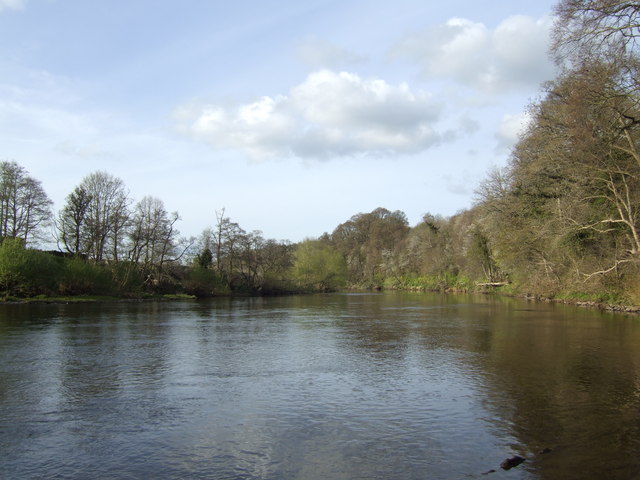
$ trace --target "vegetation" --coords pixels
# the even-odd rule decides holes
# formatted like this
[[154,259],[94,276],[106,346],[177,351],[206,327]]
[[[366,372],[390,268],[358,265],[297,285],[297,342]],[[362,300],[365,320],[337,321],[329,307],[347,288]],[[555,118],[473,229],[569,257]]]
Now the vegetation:
[[369,213],[358,213],[318,239],[308,239],[296,245],[264,238],[259,231],[247,232],[220,210],[215,214],[215,225],[205,228],[198,239],[181,238],[176,228],[178,212],[169,213],[160,199],[148,196],[134,204],[121,180],[103,171],[86,176],[70,194],[53,222],[59,251],[45,252],[33,249],[51,224],[51,202],[39,183],[15,162],[0,162],[0,289],[6,297],[45,295],[95,295],[142,296],[151,294],[208,296],[241,293],[260,294],[315,290],[324,291],[347,287],[451,290],[492,289],[582,301],[640,303],[640,59],[638,52],[640,9],[637,3],[608,0],[560,0],[552,48],[561,73],[544,87],[540,100],[530,106],[531,122],[512,152],[507,167],[490,172],[477,191],[477,200],[471,208],[449,218],[428,214],[412,228],[403,212],[379,208]]

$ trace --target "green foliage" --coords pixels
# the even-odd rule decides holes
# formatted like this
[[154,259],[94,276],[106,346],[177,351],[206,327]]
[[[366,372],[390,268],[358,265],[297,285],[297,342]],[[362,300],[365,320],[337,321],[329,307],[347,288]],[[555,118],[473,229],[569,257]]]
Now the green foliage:
[[59,277],[58,286],[59,293],[63,295],[106,295],[114,293],[115,289],[113,283],[111,273],[103,266],[97,265],[78,257],[65,258]]
[[410,229],[406,216],[403,212],[397,211],[392,212],[383,208],[378,208],[369,213],[361,213],[353,216],[347,221],[337,227],[330,236],[327,236],[325,243],[330,243],[347,261],[349,282],[360,285],[378,285],[385,274],[385,266],[389,267],[389,260],[391,260],[396,249],[405,239]]
[[27,296],[43,293],[51,293],[55,291],[57,277],[60,270],[60,260],[51,255],[37,250],[25,249],[23,240],[14,238],[5,238],[0,245],[0,288],[6,295]]
[[183,288],[185,293],[199,297],[208,297],[218,295],[226,295],[231,292],[229,286],[220,274],[213,270],[199,267],[190,268],[183,282]]
[[347,265],[343,256],[337,251],[329,245],[318,240],[306,240],[299,244],[294,254],[294,261],[292,269],[292,277],[298,286],[304,289],[324,291],[329,291],[338,289],[346,285],[347,275]]
[[438,274],[421,276],[404,276],[390,281],[387,279],[384,286],[388,288],[406,290],[429,291],[470,291],[475,288],[475,284],[470,278],[463,275],[458,275],[448,272],[442,272]]
[[213,254],[209,248],[205,248],[195,257],[195,263],[200,267],[205,269],[207,268],[211,268],[213,264]]
[[111,280],[116,292],[121,295],[132,296],[137,296],[142,293],[145,281],[145,276],[140,266],[133,262],[121,261],[110,263],[107,268],[111,276]]
[[473,273],[476,278],[491,282],[502,280],[502,274],[494,258],[491,245],[488,237],[478,226],[470,232],[469,248],[467,250],[467,261],[466,270]]
[[626,298],[615,292],[600,292],[596,293],[569,291],[571,292],[564,292],[555,296],[556,300],[561,300],[569,302],[591,302],[609,305],[619,304],[624,302]]

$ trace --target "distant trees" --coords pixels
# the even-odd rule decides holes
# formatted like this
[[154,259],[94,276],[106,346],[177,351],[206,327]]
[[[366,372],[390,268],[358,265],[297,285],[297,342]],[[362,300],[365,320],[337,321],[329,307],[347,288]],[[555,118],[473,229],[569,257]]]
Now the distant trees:
[[82,255],[96,262],[126,260],[146,267],[153,265],[161,267],[168,261],[177,256],[178,239],[179,231],[175,228],[180,216],[177,212],[169,213],[159,198],[147,196],[139,201],[130,210],[130,201],[123,181],[105,172],[96,172],[85,177],[77,187],[69,194],[63,207],[59,212],[56,224],[59,244],[64,251],[76,255]]
[[7,238],[20,238],[27,244],[41,236],[45,228],[49,226],[52,203],[42,187],[40,182],[29,175],[26,170],[15,162],[3,161],[0,165],[0,237]]
[[128,194],[122,180],[108,173],[99,171],[86,176],[67,198],[65,204],[59,213],[57,223],[58,238],[61,245],[67,252],[75,254],[82,254],[97,262],[108,259],[119,260],[122,246],[126,238],[126,232],[130,218]]
[[146,196],[136,204],[131,216],[128,232],[128,259],[136,263],[141,263],[145,265],[157,265],[161,267],[174,253],[176,246],[177,232],[175,225],[179,218],[178,212],[168,214],[161,199],[150,196]]
[[287,280],[291,268],[293,246],[288,242],[281,242],[271,239],[265,239],[260,231],[247,232],[238,224],[225,215],[225,209],[216,212],[216,226],[205,228],[199,238],[197,250],[194,259],[194,264],[200,268],[215,271],[218,277],[227,282],[231,289],[260,291],[267,292],[286,291],[291,289],[291,282]]
[[[368,213],[358,213],[319,238],[294,244],[265,239],[260,231],[247,231],[219,210],[214,225],[204,230],[188,265],[179,273],[163,269],[178,259],[177,213],[168,213],[161,200],[147,196],[132,206],[122,181],[102,171],[86,176],[68,197],[56,221],[60,249],[79,257],[64,264],[57,289],[70,292],[89,292],[108,284],[116,291],[126,291],[138,282],[159,290],[161,275],[172,286],[201,296],[232,292],[275,292],[362,287],[462,289],[509,284],[508,291],[550,295],[585,295],[640,303],[640,86],[640,3],[615,0],[559,0],[552,52],[561,68],[558,77],[545,85],[541,99],[530,106],[530,123],[513,149],[505,168],[492,170],[478,189],[475,206],[448,218],[427,214],[412,228],[403,212],[378,208]],[[50,283],[30,283],[30,278],[58,265],[25,251],[23,243],[34,239],[47,223],[51,204],[39,184],[14,162],[0,163],[0,233],[5,243],[0,246],[0,288],[27,291],[52,288]]]
[[392,212],[383,208],[378,208],[369,213],[359,213],[337,227],[329,237],[330,242],[346,259],[350,278],[356,283],[374,285],[380,285],[384,276],[384,264],[392,255],[394,251],[405,238],[410,230],[406,216],[403,212],[399,211]]
[[68,195],[65,204],[58,214],[57,225],[59,244],[69,253],[76,255],[84,254],[88,240],[87,236],[88,234],[85,223],[89,207],[92,197],[83,186],[77,186],[72,193]]
[[117,261],[119,257],[119,250],[125,238],[125,228],[129,219],[129,203],[128,194],[122,180],[106,172],[99,171],[90,174],[81,181],[80,188],[86,191],[90,200],[88,204],[84,225],[85,232],[83,236],[86,240],[85,250],[93,260],[98,262],[109,258]]

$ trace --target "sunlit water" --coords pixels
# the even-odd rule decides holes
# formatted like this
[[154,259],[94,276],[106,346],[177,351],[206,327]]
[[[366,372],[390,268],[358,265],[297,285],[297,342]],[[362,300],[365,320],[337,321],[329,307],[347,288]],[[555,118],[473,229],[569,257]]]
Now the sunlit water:
[[[262,298],[218,299],[204,302],[126,303],[91,305],[10,305],[0,307],[0,478],[46,478],[341,479],[619,479],[640,478],[640,317],[616,315],[588,310],[487,297],[383,293]],[[507,472],[499,468],[502,460],[517,454],[527,458],[523,464]]]

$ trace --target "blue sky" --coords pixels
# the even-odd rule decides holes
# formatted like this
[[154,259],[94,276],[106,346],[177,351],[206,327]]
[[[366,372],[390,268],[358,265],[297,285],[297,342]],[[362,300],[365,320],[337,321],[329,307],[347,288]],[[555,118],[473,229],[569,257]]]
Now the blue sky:
[[149,194],[162,199],[167,209],[181,213],[180,231],[185,235],[196,235],[215,222],[215,211],[222,209],[246,230],[262,230],[265,237],[295,241],[329,232],[355,214],[380,207],[404,211],[413,225],[427,212],[449,216],[472,205],[474,190],[491,167],[504,165],[525,119],[526,106],[539,95],[541,83],[552,78],[555,70],[546,54],[553,2],[450,0],[446,2],[415,0],[204,1],[124,0],[0,0],[0,160],[15,160],[41,182],[59,210],[72,189],[88,174],[101,169],[123,179],[134,202]]

